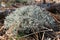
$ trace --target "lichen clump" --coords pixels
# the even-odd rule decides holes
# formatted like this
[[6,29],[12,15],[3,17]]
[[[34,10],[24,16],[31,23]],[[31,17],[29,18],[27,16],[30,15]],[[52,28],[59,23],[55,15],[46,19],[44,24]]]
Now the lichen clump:
[[[5,29],[6,27],[7,29],[10,28],[13,23],[15,24],[14,28],[11,29],[13,29],[13,33],[17,32],[18,29],[19,31],[28,33],[32,30],[34,30],[34,32],[36,32],[40,30],[40,28],[45,28],[47,25],[48,24],[54,27],[55,27],[55,19],[54,21],[53,17],[50,16],[49,12],[48,12],[44,9],[35,5],[32,6],[33,5],[27,6],[26,6],[19,8],[15,9],[17,10],[15,11],[8,16],[6,18],[4,22]],[[44,27],[44,25],[45,25],[45,26]]]

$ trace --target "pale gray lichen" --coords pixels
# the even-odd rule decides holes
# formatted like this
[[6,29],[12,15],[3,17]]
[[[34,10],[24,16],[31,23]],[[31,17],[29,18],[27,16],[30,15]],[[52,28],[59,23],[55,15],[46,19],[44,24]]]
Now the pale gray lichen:
[[[5,28],[10,28],[13,23],[17,24],[14,26],[16,28],[13,28],[13,33],[17,30],[21,30],[19,31],[23,30],[26,30],[27,28],[34,29],[35,32],[40,30],[40,28],[43,28],[47,26],[48,24],[52,27],[55,27],[55,21],[52,16],[51,18],[51,14],[50,16],[49,12],[46,11],[46,10],[35,5],[34,6],[30,5],[31,6],[26,6],[19,8],[15,9],[17,10],[15,11],[8,16],[6,18],[4,24]],[[46,26],[44,26],[45,24]]]

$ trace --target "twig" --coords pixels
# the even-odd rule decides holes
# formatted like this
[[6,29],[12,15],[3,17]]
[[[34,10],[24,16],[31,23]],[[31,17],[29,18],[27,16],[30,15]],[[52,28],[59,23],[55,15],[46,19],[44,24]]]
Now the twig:
[[60,16],[55,14],[51,14],[51,15],[55,20],[56,22],[60,23],[60,22],[59,19],[60,21]]
[[[32,33],[31,34],[20,37],[18,38],[23,38],[29,36],[37,33],[49,31],[54,31],[50,29],[49,30],[45,30],[36,32]],[[17,37],[16,36],[16,38],[17,38]]]
[[42,39],[40,40],[44,40],[44,36],[45,32],[43,32]]
[[0,30],[1,31],[4,27],[3,25]]

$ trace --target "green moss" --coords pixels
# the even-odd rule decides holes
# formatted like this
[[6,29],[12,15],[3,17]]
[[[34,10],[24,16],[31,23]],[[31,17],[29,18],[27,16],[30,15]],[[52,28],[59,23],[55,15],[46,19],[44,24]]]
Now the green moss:
[[11,37],[10,40],[13,40]]
[[17,36],[17,37],[21,37],[25,35],[24,32],[19,32]]
[[18,3],[22,3],[27,2],[27,0],[14,0]]

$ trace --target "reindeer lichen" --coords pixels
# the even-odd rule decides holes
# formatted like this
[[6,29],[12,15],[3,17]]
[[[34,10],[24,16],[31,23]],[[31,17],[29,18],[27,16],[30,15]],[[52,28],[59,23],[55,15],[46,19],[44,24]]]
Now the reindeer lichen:
[[28,34],[33,33],[31,31],[37,32],[40,31],[41,28],[46,28],[47,25],[48,27],[48,23],[51,27],[55,27],[55,19],[54,21],[53,17],[50,17],[52,16],[48,13],[50,12],[48,12],[44,9],[35,5],[32,6],[31,4],[30,6],[26,6],[19,8],[15,9],[17,10],[15,11],[8,16],[6,17],[4,25],[6,29],[7,27],[7,29],[10,28],[13,23],[15,23],[14,29],[13,27],[12,30],[13,28],[13,33],[17,32],[18,29],[20,33],[21,30],[22,32]]

